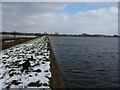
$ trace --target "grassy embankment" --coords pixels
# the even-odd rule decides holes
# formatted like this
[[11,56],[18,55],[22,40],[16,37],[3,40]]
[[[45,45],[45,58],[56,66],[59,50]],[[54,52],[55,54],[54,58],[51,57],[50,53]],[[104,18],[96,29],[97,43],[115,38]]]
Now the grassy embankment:
[[[1,58],[0,59],[0,84],[1,88],[48,88],[50,87],[49,80],[50,76],[51,78],[50,65],[50,60],[49,55],[50,57],[50,52],[47,46],[47,39],[44,35],[44,37],[37,38],[33,40],[31,40],[27,42],[20,44],[4,50],[0,51]],[[26,74],[25,70],[23,73],[22,68],[23,68],[22,65],[29,59],[30,64],[30,68],[28,72]]]
[[[3,56],[4,60],[3,58],[2,63],[7,63],[4,68],[9,68],[10,71],[8,71],[12,73],[6,73],[8,74],[10,78],[14,78],[12,77],[17,75],[15,74],[25,76],[27,75],[20,74],[22,73],[16,71],[15,69],[21,68],[19,67],[15,68],[11,68],[11,69],[8,67],[14,67],[14,65],[20,64],[17,62],[24,63],[22,62],[21,61],[21,60],[16,60],[17,57],[19,59],[22,54],[22,58],[21,59],[23,60],[24,59],[32,53],[30,52],[26,52],[29,51],[33,50],[32,51],[33,56],[35,54],[37,54],[39,56],[43,55],[43,56],[44,56],[45,57],[40,59],[41,61],[42,62],[38,62],[43,64],[46,62],[44,62],[47,56],[44,55],[46,55],[45,53],[42,52],[42,55],[41,53],[42,50],[41,50],[42,49],[45,50],[49,51],[50,48],[50,54],[50,58],[46,60],[49,61],[50,59],[50,68],[51,66],[50,70],[52,74],[52,76],[51,77],[45,76],[45,77],[49,79],[49,84],[47,83],[38,83],[41,81],[39,80],[35,82],[33,82],[27,81],[30,83],[24,83],[26,84],[18,87],[31,87],[31,86],[33,87],[38,86],[36,87],[43,86],[50,86],[52,88],[65,88],[63,79],[60,72],[59,71],[58,65],[55,57],[54,54],[50,41],[49,42],[48,37],[45,37],[43,43],[42,41],[43,45],[42,47],[43,48],[39,49],[40,48],[39,45],[41,43],[38,43],[35,47],[34,45],[36,44],[33,44],[33,45],[29,47],[29,44],[28,47],[26,46],[22,47],[24,46],[20,46],[18,45],[17,47],[15,46],[14,45],[18,44],[20,41],[13,42],[9,42],[9,43],[10,45],[6,46],[6,48],[8,48],[7,52],[6,49],[4,53],[5,55],[6,53],[6,51],[8,55],[5,56],[5,58],[3,54]],[[9,87],[9,89],[11,85],[15,84],[16,86],[16,84],[20,84],[23,82],[14,80],[9,82],[5,81],[7,82],[4,83],[9,84],[4,87]],[[7,61],[6,59],[10,59],[11,56],[13,60],[14,59],[16,61],[12,61],[10,62],[14,64],[11,64],[9,62],[10,60]],[[34,71],[35,67],[33,67],[34,72],[37,72],[38,74],[37,70],[35,70]],[[33,63],[33,66],[37,65],[34,63],[36,62],[31,62]],[[46,49],[45,48],[45,43],[47,43],[47,45]],[[9,46],[10,47],[13,46],[14,46],[15,47],[12,47],[12,50],[11,47],[9,51]],[[34,42],[34,43],[38,41],[33,40]],[[45,70],[45,72],[48,72],[48,70]],[[2,76],[2,79],[4,79],[4,76]],[[36,50],[38,50],[40,51],[38,51],[35,53]],[[31,42],[31,41],[26,40],[26,41]],[[38,58],[35,57],[35,59],[39,59]],[[16,52],[17,50],[17,54],[16,56]],[[2,75],[5,75],[5,73],[3,72],[4,74]],[[14,44],[10,44],[10,43],[12,43]],[[41,72],[42,71],[38,70],[39,71]],[[31,77],[33,76],[31,75],[30,75]],[[22,42],[21,40],[21,44]],[[6,44],[8,44],[7,42]],[[48,56],[49,54],[47,54]],[[27,51],[26,50],[27,48]]]

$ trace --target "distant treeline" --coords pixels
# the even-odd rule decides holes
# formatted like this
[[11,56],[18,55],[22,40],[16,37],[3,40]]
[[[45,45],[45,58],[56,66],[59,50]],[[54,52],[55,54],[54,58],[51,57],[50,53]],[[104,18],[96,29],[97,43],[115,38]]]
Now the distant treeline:
[[68,34],[70,35],[66,34],[60,34],[56,33],[54,34],[48,34],[51,36],[67,36],[80,37],[120,37],[120,36],[116,35],[106,35],[96,34],[92,35],[90,34],[84,33],[77,35],[75,35],[71,34],[73,35]]
[[46,31],[44,34],[40,33],[29,33],[15,32],[0,32],[0,34],[4,34],[5,36],[5,34],[9,35],[7,34],[12,35],[27,35],[40,36],[46,35],[53,36],[69,36],[82,37],[120,37],[119,35],[106,35],[96,34],[92,35],[90,34],[84,33],[77,35],[70,34],[72,35],[68,34],[70,35],[66,34],[60,34],[56,32],[53,34],[48,34]]
[[68,35],[62,34],[56,35],[52,34],[52,35],[50,33],[50,36],[67,36],[78,37],[120,37],[120,36],[116,35],[111,36],[107,35]]
[[4,34],[5,36],[5,34],[10,35],[27,35],[38,36],[42,36],[44,34],[38,33],[28,33],[16,32],[0,32],[0,34]]

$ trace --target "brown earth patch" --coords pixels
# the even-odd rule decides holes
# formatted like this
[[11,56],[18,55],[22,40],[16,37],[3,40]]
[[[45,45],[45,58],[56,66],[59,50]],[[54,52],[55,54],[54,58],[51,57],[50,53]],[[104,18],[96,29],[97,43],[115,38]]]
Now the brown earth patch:
[[[15,39],[7,38],[9,39],[5,38],[7,39],[2,39],[0,42],[0,50],[3,50],[9,48],[18,44],[20,44],[33,39],[35,38],[19,38]],[[11,42],[4,42],[9,40],[15,40]]]

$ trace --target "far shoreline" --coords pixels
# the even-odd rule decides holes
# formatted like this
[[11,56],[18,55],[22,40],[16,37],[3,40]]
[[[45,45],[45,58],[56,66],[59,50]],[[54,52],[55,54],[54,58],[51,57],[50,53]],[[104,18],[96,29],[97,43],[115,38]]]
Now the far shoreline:
[[95,35],[87,35],[89,36],[85,35],[47,35],[50,36],[58,36],[71,37],[110,37],[119,38],[120,36],[112,36],[100,35],[99,36]]
[[72,37],[120,37],[120,35],[112,35],[98,34],[90,34],[86,33],[78,34],[62,34],[55,32],[57,33],[51,34],[46,32],[44,33],[32,33],[22,32],[24,33],[18,32],[0,32],[0,34],[2,37],[3,38],[5,34],[5,36],[9,35],[7,36],[12,35],[14,39],[15,38],[16,38],[18,34],[18,38],[20,35],[27,36],[31,36],[40,37],[45,35],[50,36],[59,36]]

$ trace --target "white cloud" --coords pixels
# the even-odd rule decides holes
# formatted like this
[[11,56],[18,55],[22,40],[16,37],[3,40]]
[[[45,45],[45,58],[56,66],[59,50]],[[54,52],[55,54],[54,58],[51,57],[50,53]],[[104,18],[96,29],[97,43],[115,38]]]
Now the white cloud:
[[82,12],[78,12],[75,16],[71,17],[68,21],[67,27],[70,27],[67,29],[73,31],[73,33],[75,32],[80,33],[84,32],[91,33],[95,33],[110,34],[114,34],[112,33],[117,34],[118,32],[118,15],[117,17],[118,13],[117,15],[118,11],[117,8],[113,7],[111,7],[107,9],[89,10],[91,11]]
[[106,8],[102,8],[97,10],[91,10],[83,12],[80,12],[76,13],[72,16],[66,13],[57,14],[54,12],[64,9],[67,5],[69,3],[27,3],[29,4],[21,3],[11,4],[9,3],[4,3],[3,6],[3,30],[8,31],[13,31],[32,32],[45,32],[52,33],[56,32],[63,33],[68,33],[79,34],[84,32],[91,33],[112,34],[117,34],[118,32],[118,25],[117,27],[118,19],[118,9],[115,7]]

